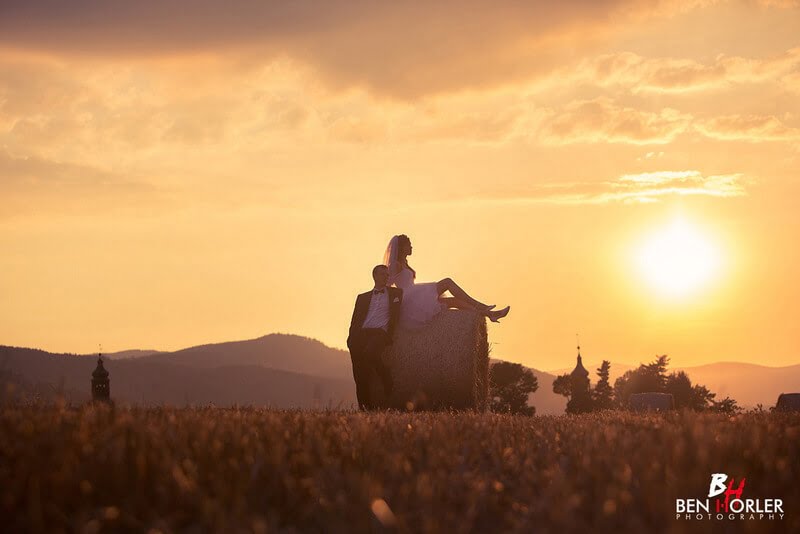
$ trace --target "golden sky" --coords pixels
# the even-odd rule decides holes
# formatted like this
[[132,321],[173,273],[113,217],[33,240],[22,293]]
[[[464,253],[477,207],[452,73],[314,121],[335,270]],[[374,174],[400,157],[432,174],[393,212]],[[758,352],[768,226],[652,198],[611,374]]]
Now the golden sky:
[[[513,308],[502,324],[489,326],[494,356],[547,370],[572,364],[577,331],[587,359],[637,363],[666,352],[677,367],[724,360],[779,365],[796,364],[800,304],[800,1],[760,1],[402,2],[231,2],[222,10],[210,1],[3,2],[0,19],[0,344],[73,352],[143,348],[172,350],[196,344],[253,338],[272,332],[297,333],[343,348],[355,295],[371,287],[370,271],[394,233],[407,233],[412,238],[418,282],[451,277],[479,300]],[[642,252],[656,248],[656,266],[642,267]],[[677,224],[684,230],[675,248],[664,248]]]

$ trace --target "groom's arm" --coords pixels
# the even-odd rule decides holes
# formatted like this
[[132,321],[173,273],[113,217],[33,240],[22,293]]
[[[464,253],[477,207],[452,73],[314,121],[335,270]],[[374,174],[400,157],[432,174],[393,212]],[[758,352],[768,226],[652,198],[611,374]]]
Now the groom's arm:
[[359,326],[357,323],[359,304],[360,295],[358,295],[355,304],[351,320],[347,341],[347,345],[350,350],[351,347],[351,342],[356,331]]
[[395,288],[395,292],[399,302],[390,302],[390,314],[389,323],[387,329],[388,344],[393,344],[395,326],[398,319],[403,296],[403,290],[399,288]]

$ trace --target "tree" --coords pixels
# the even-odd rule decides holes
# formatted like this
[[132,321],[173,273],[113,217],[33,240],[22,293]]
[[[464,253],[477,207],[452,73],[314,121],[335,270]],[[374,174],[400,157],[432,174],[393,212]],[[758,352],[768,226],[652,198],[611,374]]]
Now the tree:
[[594,388],[592,397],[595,410],[611,409],[614,407],[613,398],[613,391],[609,381],[610,371],[610,361],[603,360],[601,367],[597,369],[598,381]]
[[553,392],[563,396],[570,397],[572,393],[572,383],[571,378],[569,374],[564,374],[555,378],[553,384]]
[[643,366],[646,371],[646,375],[657,385],[657,390],[661,391],[665,386],[667,378],[667,369],[669,362],[669,357],[666,355],[656,356],[654,361]]
[[700,385],[693,385],[693,396],[691,408],[697,411],[702,411],[712,406],[715,398],[716,394],[711,392],[706,386]]
[[691,382],[687,374],[683,370],[676,373],[674,372],[667,377],[665,387],[665,391],[672,394],[675,402],[675,408],[679,410],[685,408],[694,409],[696,405],[695,398],[695,391]]
[[651,392],[665,392],[665,385],[667,380],[666,369],[669,359],[667,355],[657,356],[654,361],[648,364],[642,364],[637,369],[627,371],[615,381],[614,388],[614,394],[617,404],[621,406],[627,406],[630,395],[634,393]]
[[726,398],[719,401],[712,401],[710,411],[720,413],[730,414],[734,414],[742,411],[742,408],[738,406],[737,402],[733,399],[726,395]]
[[536,408],[527,404],[529,394],[535,392],[538,388],[538,380],[531,370],[517,363],[501,361],[493,364],[490,369],[490,394],[492,411],[534,416]]
[[569,374],[565,374],[557,377],[553,383],[553,392],[565,396],[569,398],[566,408],[566,413],[585,413],[593,410],[593,403],[588,377],[584,376]]
[[733,399],[714,402],[716,395],[705,386],[691,383],[689,376],[683,371],[674,372],[667,374],[669,359],[667,355],[661,355],[650,363],[640,365],[638,369],[628,371],[616,380],[614,386],[614,395],[617,402],[620,406],[627,406],[630,395],[635,393],[652,392],[671,393],[673,397],[676,409],[690,409],[696,411],[703,411],[707,409],[726,410],[733,410],[737,408]]

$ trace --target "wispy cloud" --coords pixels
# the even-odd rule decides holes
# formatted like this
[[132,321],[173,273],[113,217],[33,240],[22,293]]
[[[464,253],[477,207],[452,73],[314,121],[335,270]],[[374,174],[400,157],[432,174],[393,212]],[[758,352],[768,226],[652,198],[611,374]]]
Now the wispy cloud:
[[168,187],[154,185],[140,177],[127,174],[115,170],[50,160],[33,156],[15,156],[0,147],[0,193],[3,197],[3,208],[0,212],[0,221],[23,214],[113,214],[122,213],[143,215],[166,206],[174,201],[174,196]]
[[338,87],[365,87],[376,93],[404,99],[465,88],[485,88],[545,75],[560,67],[566,56],[557,44],[569,39],[570,50],[586,50],[618,29],[653,18],[674,15],[709,2],[702,0],[611,0],[543,2],[448,0],[432,3],[347,0],[274,2],[232,1],[222,7],[214,0],[191,0],[70,2],[68,10],[60,0],[39,1],[5,0],[0,19],[0,47],[17,50],[31,50],[58,55],[109,58],[142,58],[217,55],[243,69],[263,66],[280,57],[289,57],[312,68],[330,85]]
[[767,81],[778,81],[781,76],[792,71],[800,64],[800,47],[795,47],[777,55],[761,58],[719,55],[712,62],[704,63],[692,59],[664,57],[660,58],[647,58],[632,52],[624,52],[602,55],[582,61],[577,67],[558,74],[562,78],[568,76],[582,83],[604,86],[619,86],[627,88],[633,92],[684,92],[726,87],[736,84],[755,83]]
[[784,9],[800,7],[800,0],[758,0],[758,3],[767,7],[783,8]]
[[746,186],[752,184],[753,180],[747,178],[741,173],[704,176],[699,170],[684,170],[682,171],[658,171],[635,174],[627,174],[610,181],[555,183],[544,183],[533,185],[526,191],[517,191],[515,195],[480,196],[458,199],[461,203],[517,204],[596,205],[617,203],[628,204],[655,203],[669,196],[703,196],[719,198],[729,198],[747,196]]
[[621,176],[618,180],[618,185],[627,184],[650,185],[662,185],[671,182],[684,182],[691,179],[694,180],[698,178],[700,174],[698,171],[690,170],[688,171],[661,171],[633,174],[628,174]]
[[717,117],[702,121],[697,121],[694,126],[699,131],[709,137],[725,140],[742,140],[754,142],[775,141],[795,141],[800,140],[800,129],[787,125],[778,118],[770,115],[737,115]]
[[691,120],[691,116],[673,109],[665,108],[657,112],[646,111],[620,105],[605,96],[590,100],[577,101],[569,104],[562,110],[555,113],[542,123],[540,137],[545,143],[560,144],[582,142],[601,142],[643,144],[665,144],[671,141],[680,133],[685,131]]
[[792,72],[782,77],[780,81],[782,87],[791,92],[800,94],[800,70]]
[[624,175],[612,182],[606,182],[586,191],[558,194],[545,197],[546,201],[558,204],[602,204],[619,202],[624,203],[654,203],[667,196],[706,196],[722,198],[745,196],[745,180],[742,174],[734,174],[703,176],[698,170],[688,171],[661,171],[630,175]]
[[592,100],[575,101],[560,109],[549,109],[545,118],[539,120],[536,138],[545,144],[596,143],[623,143],[641,145],[663,145],[671,142],[679,135],[685,132],[695,132],[713,139],[732,141],[771,142],[794,142],[800,139],[800,129],[790,125],[776,116],[759,114],[736,114],[705,118],[696,116],[670,108],[651,111],[625,106],[606,97],[599,97]]

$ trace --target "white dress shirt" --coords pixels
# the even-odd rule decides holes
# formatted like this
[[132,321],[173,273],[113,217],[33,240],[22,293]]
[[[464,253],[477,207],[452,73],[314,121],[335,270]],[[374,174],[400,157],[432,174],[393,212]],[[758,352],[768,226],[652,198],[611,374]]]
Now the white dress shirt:
[[381,328],[388,331],[389,315],[389,292],[387,287],[383,287],[383,294],[372,294],[371,300],[367,314],[363,324],[361,328]]

